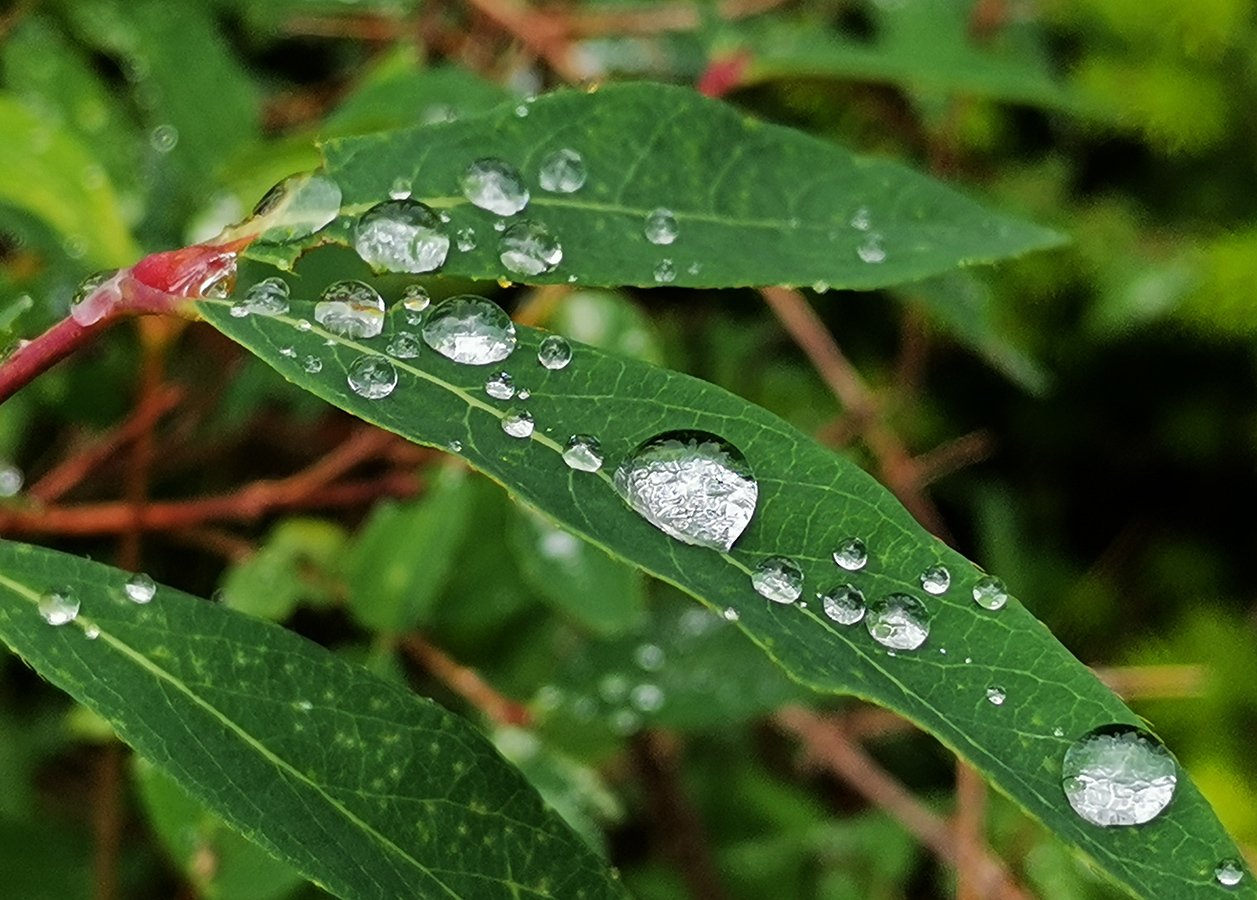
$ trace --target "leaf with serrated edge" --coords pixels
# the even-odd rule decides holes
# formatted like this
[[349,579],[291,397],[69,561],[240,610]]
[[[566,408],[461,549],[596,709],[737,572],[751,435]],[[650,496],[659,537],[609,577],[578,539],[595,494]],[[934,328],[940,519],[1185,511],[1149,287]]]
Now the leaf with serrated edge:
[[[719,609],[737,611],[740,627],[793,677],[818,691],[854,694],[897,711],[925,728],[981,771],[988,780],[1137,896],[1185,899],[1209,888],[1217,860],[1239,854],[1207,803],[1183,773],[1170,808],[1153,822],[1137,828],[1097,828],[1086,823],[1069,808],[1060,784],[1061,759],[1070,742],[1098,725],[1142,722],[1014,599],[996,613],[976,607],[970,593],[982,570],[923,530],[886,490],[854,465],[766,411],[694,377],[611,355],[574,341],[571,365],[555,372],[539,365],[536,352],[545,333],[518,325],[519,344],[511,358],[490,368],[457,364],[425,348],[418,358],[392,361],[400,378],[387,399],[366,400],[349,389],[346,368],[361,355],[381,356],[392,335],[411,326],[394,310],[380,338],[352,341],[315,326],[304,332],[296,326],[310,304],[295,302],[290,316],[233,318],[225,301],[201,302],[204,317],[298,384],[343,409],[420,443],[446,447],[457,441],[461,456],[566,528]],[[690,428],[719,434],[743,452],[759,481],[758,511],[731,552],[724,554],[670,539],[627,508],[611,488],[609,472],[641,442],[659,432]],[[924,598],[933,613],[930,637],[921,649],[891,655],[860,626],[845,628],[826,619],[814,592],[850,580],[871,599],[900,591]],[[753,590],[748,576],[758,562],[777,553],[793,557],[804,572],[807,606],[770,603]],[[526,404],[537,424],[529,440],[507,437],[500,425],[510,403],[493,401],[482,391],[486,376],[503,367],[532,392]],[[565,440],[575,432],[598,436],[608,464],[598,474],[570,470],[560,459]],[[829,556],[840,541],[853,534],[866,540],[871,560],[860,573],[840,571]],[[942,597],[923,594],[919,574],[935,563],[950,569],[952,585]],[[1006,689],[1008,701],[999,707],[988,702],[985,689],[994,683]],[[322,372],[311,376],[300,363],[307,353],[322,358]],[[1257,897],[1248,880],[1232,896]],[[319,288],[303,283],[298,294]]]
[[[595,854],[542,803],[536,793],[472,726],[423,698],[348,663],[294,633],[162,586],[147,606],[125,599],[125,572],[50,550],[0,540],[0,637],[44,676],[111,722],[119,735],[226,822],[343,900],[391,898],[535,898],[623,898],[625,894]],[[83,606],[76,621],[52,627],[36,611],[41,593],[62,585],[73,590]],[[92,626],[100,630],[94,641],[85,632]]]

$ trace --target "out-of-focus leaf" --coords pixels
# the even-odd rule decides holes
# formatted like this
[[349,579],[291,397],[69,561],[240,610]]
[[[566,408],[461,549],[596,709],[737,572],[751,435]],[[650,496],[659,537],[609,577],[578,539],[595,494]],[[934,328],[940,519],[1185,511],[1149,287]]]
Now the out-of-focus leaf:
[[333,523],[318,519],[295,518],[285,520],[274,528],[257,552],[228,570],[222,584],[225,605],[249,614],[276,621],[285,620],[301,602],[320,604],[332,599],[334,594],[326,579],[338,569],[346,538],[343,529]]
[[93,896],[90,841],[87,835],[63,825],[36,825],[29,822],[13,822],[0,819],[0,882],[7,897],[24,900],[88,900]]
[[660,341],[649,318],[628,297],[618,292],[598,290],[580,290],[564,296],[542,323],[548,329],[610,352],[657,364],[664,362]]

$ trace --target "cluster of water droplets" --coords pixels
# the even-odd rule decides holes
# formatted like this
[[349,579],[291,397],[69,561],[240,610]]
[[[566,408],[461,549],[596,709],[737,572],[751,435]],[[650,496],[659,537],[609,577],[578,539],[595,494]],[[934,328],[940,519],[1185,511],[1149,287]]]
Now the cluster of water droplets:
[[[53,626],[64,626],[77,620],[81,610],[81,602],[75,589],[70,586],[57,586],[47,590],[37,599],[36,608],[38,613],[44,621]],[[156,596],[157,584],[151,577],[143,573],[137,573],[128,577],[122,588],[122,595],[128,600],[137,604],[147,604]],[[100,628],[93,623],[84,623],[83,628],[86,638],[94,640],[100,636]]]

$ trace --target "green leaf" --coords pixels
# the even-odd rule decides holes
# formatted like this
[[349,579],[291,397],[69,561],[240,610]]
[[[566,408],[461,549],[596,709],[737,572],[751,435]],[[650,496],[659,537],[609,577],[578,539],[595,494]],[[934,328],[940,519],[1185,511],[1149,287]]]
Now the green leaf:
[[[0,637],[45,677],[109,720],[121,736],[209,809],[285,863],[341,898],[607,898],[624,896],[595,855],[543,804],[529,786],[472,726],[410,692],[347,663],[289,631],[164,587],[146,606],[129,602],[124,593],[125,573],[84,559],[5,541],[0,544]],[[36,611],[41,594],[58,585],[69,587],[82,602],[81,614],[71,624],[53,628]]]
[[[281,245],[253,244],[247,255],[288,267],[305,248],[331,241],[352,245],[356,217],[388,198],[399,180],[410,185],[412,197],[448,214],[450,235],[470,228],[477,245],[465,253],[452,245],[442,274],[508,281],[519,277],[500,262],[498,216],[469,202],[460,191],[461,174],[478,158],[497,157],[518,168],[532,198],[518,218],[542,224],[562,245],[562,260],[553,272],[528,279],[538,283],[706,286],[827,283],[833,287],[873,288],[926,277],[964,265],[994,261],[1062,242],[1057,233],[988,211],[960,193],[888,160],[858,158],[841,148],[793,130],[748,119],[733,108],[683,89],[642,83],[611,86],[592,93],[564,91],[460,121],[332,141],[325,145],[326,171],[342,189],[341,217],[312,238]],[[537,173],[545,158],[562,148],[579,152],[587,171],[587,183],[573,194],[551,193],[541,189]],[[646,217],[661,207],[674,213],[679,233],[670,245],[654,245],[645,236]]]
[[334,598],[326,574],[335,568],[345,544],[344,530],[332,523],[312,518],[291,518],[276,526],[256,553],[229,569],[222,582],[223,602],[229,607],[252,615],[277,621],[285,620],[303,601],[315,604],[328,602]]
[[[398,377],[396,389],[384,399],[361,398],[347,383],[347,367],[362,356],[386,358],[382,348],[407,324],[399,313],[388,316],[382,336],[370,341],[352,340],[297,322],[314,318],[306,297],[318,296],[319,283],[299,282],[291,315],[234,317],[227,301],[203,301],[201,312],[219,329],[266,360],[288,379],[357,416],[425,444],[450,448],[568,530],[694,595],[712,608],[737,616],[741,629],[794,678],[817,691],[853,694],[896,710],[938,737],[1014,800],[1128,889],[1147,898],[1187,897],[1207,888],[1218,859],[1239,854],[1212,811],[1184,774],[1172,805],[1156,820],[1139,828],[1098,828],[1083,821],[1067,805],[1060,782],[1062,756],[1072,741],[1099,725],[1142,723],[1015,600],[994,613],[976,606],[970,594],[982,571],[923,530],[888,492],[862,470],[764,410],[699,379],[576,344],[570,366],[551,371],[536,362],[543,333],[521,326],[513,358],[490,369],[456,363],[425,348],[415,359],[391,360]],[[611,487],[609,472],[647,438],[674,429],[716,433],[741,450],[759,482],[758,510],[729,554],[677,542],[628,509]],[[862,627],[838,626],[823,614],[814,592],[850,580],[872,600],[899,591],[925,598],[933,618],[929,639],[918,651],[887,651]],[[807,606],[770,603],[754,591],[749,576],[761,561],[780,553],[795,559],[805,576]],[[526,404],[537,425],[529,439],[510,438],[501,429],[509,404],[491,400],[483,391],[486,375],[503,365],[532,392]],[[573,471],[560,457],[569,434],[597,435],[608,463],[600,473]],[[867,542],[871,559],[866,568],[853,574],[837,569],[830,555],[842,540],[854,534]],[[922,594],[920,576],[928,566],[947,566],[952,586],[939,598]],[[997,707],[985,693],[994,684],[1006,689],[1008,701]],[[300,360],[315,355],[324,363],[317,374],[307,373]],[[1239,894],[1257,897],[1257,888],[1247,881]]]

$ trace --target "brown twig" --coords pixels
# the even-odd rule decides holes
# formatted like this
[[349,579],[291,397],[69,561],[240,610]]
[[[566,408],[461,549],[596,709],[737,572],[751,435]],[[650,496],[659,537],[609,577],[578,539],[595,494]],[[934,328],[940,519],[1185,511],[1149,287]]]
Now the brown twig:
[[488,719],[498,725],[527,726],[531,721],[531,715],[526,707],[503,695],[481,678],[473,669],[463,666],[417,634],[411,633],[402,638],[401,645],[408,655],[436,678],[482,713]]
[[111,737],[100,750],[95,773],[95,791],[93,815],[93,900],[114,900],[117,896],[117,872],[122,830],[121,798],[122,792],[121,782],[122,750],[119,741]]
[[963,760],[956,759],[956,810],[953,822],[957,851],[956,880],[956,900],[981,900],[983,895],[975,881],[974,875],[978,872],[985,849],[984,825],[986,797],[985,784],[974,769]]
[[913,458],[912,463],[915,473],[915,481],[918,486],[923,487],[956,470],[983,460],[989,457],[994,448],[994,439],[989,431],[982,429],[949,441]]
[[178,530],[169,533],[167,537],[176,542],[192,547],[207,551],[221,557],[230,563],[240,562],[257,551],[254,543],[222,529],[210,527],[199,527]]
[[1094,672],[1103,683],[1125,700],[1160,699],[1187,699],[1198,698],[1204,695],[1208,672],[1204,665],[1155,665],[1093,668]]

